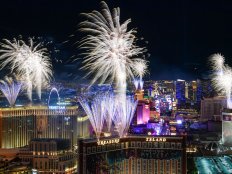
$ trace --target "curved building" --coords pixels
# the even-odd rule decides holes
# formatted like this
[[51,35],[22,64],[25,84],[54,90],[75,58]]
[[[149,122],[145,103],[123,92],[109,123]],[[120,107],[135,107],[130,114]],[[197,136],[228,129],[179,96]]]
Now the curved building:
[[0,108],[0,148],[15,148],[24,146],[29,144],[30,140],[34,138],[59,138],[70,139],[72,147],[76,143],[78,135],[77,127],[78,107],[76,106],[33,106],[29,107],[25,107],[5,108]]

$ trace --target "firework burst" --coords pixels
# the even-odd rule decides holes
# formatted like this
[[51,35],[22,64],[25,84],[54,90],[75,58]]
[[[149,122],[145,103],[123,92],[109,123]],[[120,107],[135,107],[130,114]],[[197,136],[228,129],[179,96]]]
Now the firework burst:
[[47,49],[43,48],[41,43],[37,44],[34,43],[32,39],[29,39],[29,44],[27,45],[24,41],[15,39],[12,41],[10,41],[6,39],[5,38],[1,44],[0,57],[1,62],[0,67],[2,69],[9,65],[10,67],[11,72],[15,72],[20,79],[20,80],[24,81],[24,86],[26,89],[28,96],[29,99],[32,100],[32,91],[33,87],[36,88],[38,96],[41,100],[41,89],[42,87],[47,85],[51,78],[52,74],[51,68],[52,66],[49,58],[48,55]]
[[[128,24],[132,21],[129,19],[121,24],[120,21],[120,8],[114,8],[111,12],[105,2],[101,2],[102,8],[101,12],[97,11],[93,11],[92,13],[83,13],[87,20],[80,23],[80,30],[89,34],[80,41],[80,48],[85,50],[84,55],[84,65],[82,69],[88,70],[87,76],[93,75],[92,84],[96,82],[103,83],[107,81],[110,83],[115,83],[116,89],[116,95],[113,100],[112,107],[108,113],[116,113],[109,117],[109,124],[112,118],[117,126],[120,137],[124,135],[127,128],[131,121],[133,106],[131,100],[128,100],[126,96],[126,81],[132,79],[136,76],[142,77],[146,70],[146,61],[140,58],[146,49],[136,46],[136,30],[132,29],[128,31]],[[101,101],[97,102],[100,106]],[[106,108],[104,112],[108,112]],[[139,67],[135,66],[139,65]]]
[[107,80],[112,83],[112,82],[116,82],[116,86],[119,87],[122,83],[122,81],[126,82],[126,78],[134,78],[135,63],[139,61],[144,61],[137,57],[145,51],[144,47],[143,49],[135,45],[136,39],[135,35],[136,31],[134,29],[128,30],[127,25],[132,21],[129,19],[124,22],[125,23],[120,24],[120,8],[114,8],[111,15],[110,10],[105,2],[101,2],[102,8],[102,12],[94,11],[91,13],[86,13],[82,14],[88,19],[85,21],[80,23],[80,29],[81,31],[89,33],[81,42],[80,47],[86,50],[84,64],[83,69],[89,70],[89,73],[86,75],[94,74],[94,79],[93,77],[92,84],[98,80],[103,83]]
[[142,78],[147,72],[147,61],[143,59],[139,59],[141,60],[138,60],[134,62],[135,69],[135,73],[138,77],[139,76],[140,79],[142,79]]
[[139,83],[140,89],[143,89],[143,83],[144,85],[143,77],[147,72],[147,61],[143,59],[142,59],[135,61],[134,65],[135,67],[135,73],[138,77],[139,75]]
[[210,60],[212,65],[212,68],[215,72],[213,77],[212,80],[214,88],[219,92],[225,93],[225,94],[227,98],[227,106],[228,108],[232,108],[231,92],[232,90],[232,69],[228,65],[224,64],[224,57],[220,54],[214,54],[211,58]]
[[5,79],[4,80],[0,80],[0,89],[3,93],[4,95],[7,99],[11,107],[14,106],[16,100],[21,88],[21,83],[17,81],[11,77],[5,77]]

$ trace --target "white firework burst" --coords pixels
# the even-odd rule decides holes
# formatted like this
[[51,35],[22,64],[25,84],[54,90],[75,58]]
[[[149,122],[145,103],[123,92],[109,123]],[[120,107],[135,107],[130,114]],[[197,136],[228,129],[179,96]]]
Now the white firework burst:
[[9,65],[10,67],[11,72],[12,72],[16,73],[19,78],[23,81],[24,81],[24,87],[26,88],[28,96],[29,99],[32,100],[32,91],[33,87],[37,89],[37,93],[40,99],[41,99],[41,88],[47,85],[51,78],[52,74],[50,58],[48,57],[48,53],[46,48],[43,48],[41,43],[37,44],[34,43],[32,39],[29,39],[29,44],[27,45],[23,40],[19,40],[13,39],[13,41],[7,40],[5,38],[1,44],[0,54],[0,58],[1,62],[0,67],[2,69]]
[[143,49],[135,45],[136,41],[135,33],[137,32],[133,29],[129,30],[128,31],[127,26],[131,21],[130,19],[126,20],[124,23],[120,24],[120,8],[114,8],[111,15],[110,10],[105,2],[101,2],[102,8],[102,12],[94,11],[91,13],[86,13],[82,14],[88,19],[85,21],[80,23],[80,29],[81,31],[89,33],[81,42],[80,47],[86,49],[84,64],[83,69],[87,69],[89,71],[87,75],[94,74],[94,78],[92,80],[92,84],[98,80],[103,84],[107,79],[110,83],[115,82],[117,87],[121,85],[122,81],[126,81],[126,78],[134,78],[135,62],[138,61],[143,60],[137,57],[145,51],[144,47]]
[[[121,136],[125,133],[126,127],[130,124],[131,118],[130,112],[128,111],[128,107],[126,93],[126,81],[132,79],[140,73],[140,76],[144,72],[146,68],[143,69],[143,72],[137,70],[135,65],[139,63],[137,62],[142,62],[146,65],[145,61],[139,57],[145,52],[145,49],[140,47],[136,46],[136,30],[132,29],[128,31],[128,24],[132,21],[129,19],[120,24],[120,8],[114,8],[111,13],[108,6],[105,2],[101,2],[102,8],[101,12],[97,11],[93,11],[92,13],[83,13],[87,20],[80,23],[80,30],[89,34],[81,40],[80,44],[80,48],[85,49],[83,65],[82,69],[88,70],[87,76],[93,75],[92,84],[96,82],[103,83],[107,81],[110,83],[115,83],[117,94],[114,99],[114,106],[117,110],[114,119],[117,120],[117,127],[120,128],[119,135]],[[114,112],[111,108],[111,112]]]
[[149,62],[145,61],[147,60],[142,59],[138,60],[134,62],[135,70],[136,75],[139,76],[140,79],[142,79],[142,78],[147,72],[147,63]]
[[224,64],[224,57],[220,54],[215,54],[211,57],[212,69],[215,71],[212,80],[214,88],[219,92],[225,93],[225,94],[227,98],[227,107],[232,109],[231,90],[232,92],[232,69],[228,65]]

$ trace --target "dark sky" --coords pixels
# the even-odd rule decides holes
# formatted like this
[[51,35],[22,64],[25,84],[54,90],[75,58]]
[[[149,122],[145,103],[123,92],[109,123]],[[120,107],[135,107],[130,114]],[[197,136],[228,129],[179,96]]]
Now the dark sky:
[[[232,55],[232,1],[228,0],[139,0],[107,0],[110,9],[120,6],[121,10],[121,22],[131,17],[132,21],[128,28],[137,28],[138,33],[138,37],[143,37],[148,43],[147,45],[148,51],[151,55],[148,59],[150,62],[149,70],[151,75],[146,78],[157,79],[175,79],[179,78],[190,79],[194,79],[207,70],[207,59],[211,54],[219,52],[225,56],[228,63],[232,63],[230,59]],[[79,14],[82,12],[90,12],[93,10],[100,10],[99,0],[18,0],[7,0],[1,1],[0,10],[0,38],[6,38],[10,39],[22,34],[25,38],[29,36],[41,36],[45,38],[51,38],[58,46],[61,53],[61,57],[66,60],[72,55],[76,54],[76,46],[71,42],[64,44],[60,44],[69,39],[69,35],[74,34],[77,41],[81,36],[77,30],[77,24],[84,19]],[[60,72],[64,68],[64,62],[62,65],[54,64],[55,72]],[[73,71],[82,74],[76,67]]]

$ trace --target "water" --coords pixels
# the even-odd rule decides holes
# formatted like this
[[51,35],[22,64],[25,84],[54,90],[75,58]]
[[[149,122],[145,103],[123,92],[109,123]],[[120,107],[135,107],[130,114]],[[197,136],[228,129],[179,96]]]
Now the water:
[[204,174],[208,173],[213,174],[217,174],[221,173],[226,174],[231,174],[232,172],[232,160],[231,156],[215,156],[213,157],[199,157],[195,158],[195,161],[199,174]]

